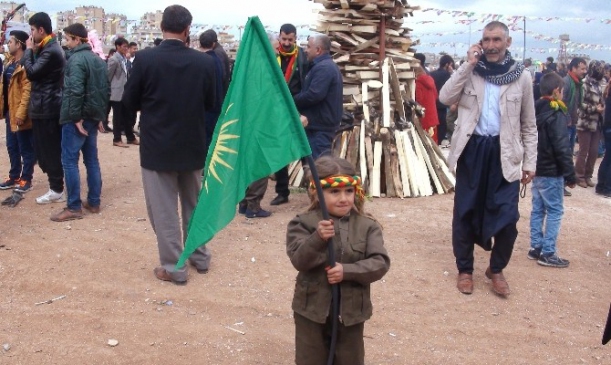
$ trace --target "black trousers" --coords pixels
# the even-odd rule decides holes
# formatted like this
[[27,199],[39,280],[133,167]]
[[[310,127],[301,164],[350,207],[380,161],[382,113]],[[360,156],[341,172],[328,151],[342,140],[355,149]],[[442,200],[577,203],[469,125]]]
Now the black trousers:
[[135,124],[135,114],[130,111],[124,106],[122,102],[118,101],[112,101],[110,102],[113,112],[113,142],[118,142],[122,140],[122,133],[124,132],[126,136],[127,141],[134,141],[136,138],[133,131],[132,119]]
[[519,197],[519,181],[509,182],[503,177],[500,155],[500,141],[498,136],[492,137],[473,135],[467,144],[457,163],[455,199],[452,227],[452,242],[457,268],[460,273],[473,273],[474,260],[473,253],[475,244],[479,245],[486,250],[491,251],[490,266],[493,273],[501,272],[509,263],[518,231],[516,227],[519,217],[518,207]]
[[447,121],[446,123],[447,115],[447,108],[443,108],[441,109],[437,109],[438,117],[439,124],[437,128],[438,144],[440,145],[443,140],[446,139],[447,129]]
[[275,173],[276,179],[275,191],[279,196],[286,197],[290,196],[289,183],[289,179],[288,166],[286,166]]
[[62,129],[58,119],[32,119],[33,131],[33,139],[36,158],[41,169],[47,175],[49,183],[50,189],[58,193],[64,192],[64,176],[63,167],[61,161],[61,149]]

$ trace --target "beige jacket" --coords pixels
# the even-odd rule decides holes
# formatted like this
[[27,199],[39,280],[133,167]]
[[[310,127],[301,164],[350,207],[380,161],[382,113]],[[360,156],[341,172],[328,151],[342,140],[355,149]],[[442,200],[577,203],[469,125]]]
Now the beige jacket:
[[[32,128],[32,122],[28,114],[29,101],[30,99],[31,84],[27,77],[24,69],[19,63],[15,69],[10,80],[8,88],[8,100],[9,114],[11,126],[10,127],[12,132],[27,130]],[[5,113],[4,109],[3,80],[2,74],[0,77],[0,114],[3,118]],[[25,122],[20,126],[17,125],[17,118],[21,119]],[[9,63],[4,64],[5,69]]]
[[[512,83],[501,86],[500,99],[501,124],[500,129],[501,161],[503,176],[507,181],[512,182],[520,179],[522,175],[521,171],[535,171],[536,167],[538,135],[536,125],[532,80],[530,72],[523,72],[518,80]],[[452,138],[451,150],[448,161],[450,168],[454,169],[459,158],[479,121],[483,105],[485,89],[485,80],[473,72],[474,66],[469,63],[464,63],[453,74],[443,87],[439,96],[440,101],[447,106],[458,102],[458,116]]]

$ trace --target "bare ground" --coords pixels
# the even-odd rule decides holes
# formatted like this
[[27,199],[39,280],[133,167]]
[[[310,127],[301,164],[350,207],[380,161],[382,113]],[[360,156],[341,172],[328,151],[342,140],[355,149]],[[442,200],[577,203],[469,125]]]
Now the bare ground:
[[[137,148],[113,148],[111,134],[99,136],[100,154],[104,184],[101,215],[87,214],[83,220],[66,223],[52,223],[48,217],[62,208],[61,204],[38,206],[33,199],[47,191],[46,177],[37,167],[33,189],[16,208],[0,207],[0,342],[11,347],[0,351],[0,364],[292,364],[294,356],[294,329],[291,306],[295,272],[285,253],[284,239],[287,222],[308,205],[304,193],[293,193],[289,204],[270,208],[274,213],[271,218],[248,220],[240,215],[210,243],[214,259],[209,273],[201,276],[191,269],[189,284],[183,287],[156,280],[151,272],[158,262],[155,238],[147,218],[142,189]],[[475,293],[469,297],[455,290],[455,268],[451,245],[452,195],[412,199],[376,199],[366,207],[382,223],[392,266],[384,280],[373,284],[374,317],[365,326],[366,363],[371,364],[611,364],[611,347],[602,347],[600,340],[611,297],[610,217],[611,201],[595,195],[593,189],[576,188],[565,204],[565,215],[558,244],[560,254],[572,261],[568,269],[544,268],[526,258],[529,242],[530,192],[520,205],[519,235],[512,260],[505,273],[513,294],[506,300],[492,294],[489,281],[483,276],[489,253],[476,249]],[[4,154],[0,162],[2,175],[8,171],[8,160]],[[263,205],[268,208],[274,186],[272,181]],[[117,347],[107,345],[109,338],[120,341]],[[50,304],[34,304],[64,295]],[[11,192],[0,192],[1,200]]]

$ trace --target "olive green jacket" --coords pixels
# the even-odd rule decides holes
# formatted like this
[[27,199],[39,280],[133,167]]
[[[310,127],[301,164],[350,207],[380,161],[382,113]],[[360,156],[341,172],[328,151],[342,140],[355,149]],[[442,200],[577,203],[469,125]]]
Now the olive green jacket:
[[[342,264],[344,272],[343,280],[340,284],[340,321],[347,326],[364,322],[372,316],[372,307],[370,293],[370,284],[382,278],[390,268],[390,260],[384,247],[381,227],[375,220],[358,214],[353,211],[350,215],[340,218],[335,218],[335,231],[334,246],[336,261]],[[297,216],[289,223],[287,231],[287,253],[293,265],[299,272],[297,276],[292,308],[297,313],[316,323],[324,323],[329,315],[331,304],[331,286],[328,282],[325,268],[328,264],[327,243],[321,239],[316,231],[318,222],[322,220],[321,211],[311,211]]]
[[60,124],[72,123],[81,120],[90,120],[101,121],[106,120],[106,113],[109,100],[109,85],[107,77],[107,67],[105,62],[101,58],[91,51],[91,46],[88,44],[81,44],[68,53],[68,60],[64,75],[64,84],[61,109],[60,114]]

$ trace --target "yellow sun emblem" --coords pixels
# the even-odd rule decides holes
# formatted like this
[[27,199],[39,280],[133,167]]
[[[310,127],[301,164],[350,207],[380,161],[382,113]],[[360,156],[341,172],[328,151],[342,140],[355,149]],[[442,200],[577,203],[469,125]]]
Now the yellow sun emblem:
[[[233,134],[228,134],[227,130],[229,126],[238,122],[238,119],[232,119],[222,124],[219,133],[216,143],[209,165],[204,184],[206,190],[208,193],[208,177],[212,176],[223,185],[223,182],[218,175],[217,170],[218,165],[222,165],[232,170],[234,168],[223,159],[223,154],[237,154],[237,151],[228,147],[227,145],[229,141],[241,137]],[[233,105],[233,103],[228,106],[225,115],[226,116]]]

